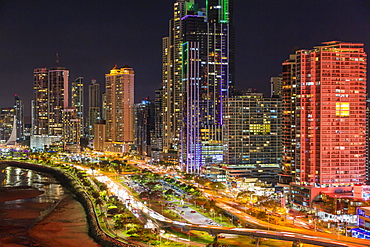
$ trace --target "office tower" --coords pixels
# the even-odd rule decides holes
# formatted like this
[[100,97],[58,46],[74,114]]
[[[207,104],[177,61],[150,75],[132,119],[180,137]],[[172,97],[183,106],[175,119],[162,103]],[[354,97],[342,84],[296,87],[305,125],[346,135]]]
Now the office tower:
[[109,74],[106,74],[106,137],[108,142],[133,143],[134,141],[134,70],[127,65],[122,68],[117,68],[116,66],[111,70]]
[[15,108],[11,107],[6,107],[4,108],[0,108],[0,139],[1,143],[5,143],[9,138],[12,132],[14,120],[15,112]]
[[62,136],[62,130],[63,126],[62,117],[62,110],[68,108],[69,104],[69,86],[68,82],[69,76],[69,71],[65,67],[61,67],[57,66],[59,67],[50,68],[48,72],[48,123],[49,121],[48,128],[48,136]]
[[[182,62],[182,44],[187,41],[184,37],[187,32],[184,26],[184,22],[191,16],[196,19],[200,18],[200,22],[196,22],[203,28],[203,35],[206,35],[206,31],[204,12],[198,11],[198,7],[194,2],[194,0],[179,0],[174,3],[173,19],[170,20],[170,30],[169,37],[163,38],[162,43],[163,48],[162,57],[162,62],[163,106],[164,110],[163,115],[163,151],[166,152],[179,150],[180,134],[182,124],[183,100]],[[192,26],[193,30],[195,30],[197,26]]]
[[231,54],[233,50],[232,11],[233,1],[206,1],[206,9],[199,9],[193,0],[179,0],[174,5],[174,17],[170,22],[170,36],[163,39],[163,103],[164,107],[163,120],[163,152],[173,150],[179,152],[179,159],[183,169],[189,173],[200,173],[203,165],[222,162],[222,105],[224,100],[228,98],[233,90],[233,64],[234,54]]
[[14,105],[16,121],[16,142],[18,143],[22,143],[24,140],[24,106],[23,102],[18,95],[15,95],[15,100]]
[[34,87],[34,97],[32,107],[33,111],[32,112],[32,135],[48,135],[48,117],[49,119],[48,110],[48,72],[48,68],[36,68],[33,73]]
[[84,92],[83,77],[78,77],[73,83],[72,81],[71,90],[71,107],[76,109],[76,118],[79,120],[80,124],[80,135],[84,137]]
[[247,92],[242,95],[233,97],[228,99],[224,102],[224,126],[223,131],[224,159],[223,166],[226,173],[227,179],[232,178],[244,177],[249,178],[257,178],[262,181],[276,184],[278,181],[278,175],[281,171],[282,151],[282,147],[281,140],[282,136],[281,125],[281,100],[278,98],[265,98],[262,93],[257,93]]
[[89,86],[89,100],[88,121],[88,128],[89,136],[92,137],[94,136],[94,124],[98,123],[98,122],[101,118],[100,113],[101,115],[101,101],[100,84],[97,83],[95,79],[91,79],[91,83]]
[[[284,94],[284,111],[288,110],[285,105],[295,104],[295,123],[286,122],[296,129],[296,146],[290,150],[286,147],[284,152],[285,160],[293,160],[294,166],[283,170],[293,177],[292,194],[292,201],[307,207],[312,200],[312,193],[310,200],[302,199],[302,188],[342,187],[358,185],[365,183],[366,156],[366,55],[363,44],[344,42],[332,41],[326,42],[310,50],[298,50],[291,60],[284,63],[287,67],[284,71],[287,75],[289,66],[293,72],[291,78],[283,73],[283,88],[292,80],[292,98]],[[293,137],[284,136],[284,145]],[[290,166],[286,161],[285,166]]]
[[80,119],[77,118],[78,114],[78,110],[75,108],[66,108],[62,110],[62,121],[63,125],[62,134],[62,140],[64,148],[65,151],[69,151],[74,153],[78,153],[80,151],[80,147],[81,127]]
[[152,137],[154,136],[155,120],[155,104],[148,99],[144,99],[139,103],[135,104],[135,140],[136,150],[140,156],[141,155],[152,157]]

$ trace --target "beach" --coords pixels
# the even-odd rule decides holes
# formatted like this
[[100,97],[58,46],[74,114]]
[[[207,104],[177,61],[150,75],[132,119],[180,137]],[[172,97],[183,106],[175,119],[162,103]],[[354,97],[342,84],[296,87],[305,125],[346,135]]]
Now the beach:
[[70,196],[66,196],[53,211],[40,222],[36,224],[33,228],[29,230],[29,234],[32,239],[34,239],[43,246],[82,246],[101,246],[94,242],[92,238],[88,236],[88,229],[85,212],[81,204],[75,200]]

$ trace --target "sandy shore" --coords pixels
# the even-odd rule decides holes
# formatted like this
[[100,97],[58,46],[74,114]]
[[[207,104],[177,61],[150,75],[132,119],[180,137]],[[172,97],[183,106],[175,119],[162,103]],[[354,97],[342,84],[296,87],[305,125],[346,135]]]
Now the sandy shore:
[[28,232],[31,238],[35,239],[42,246],[69,246],[73,247],[74,246],[78,247],[83,246],[101,246],[94,242],[92,238],[88,236],[88,229],[85,212],[81,204],[69,196],[66,196],[59,204],[45,219],[38,223]]

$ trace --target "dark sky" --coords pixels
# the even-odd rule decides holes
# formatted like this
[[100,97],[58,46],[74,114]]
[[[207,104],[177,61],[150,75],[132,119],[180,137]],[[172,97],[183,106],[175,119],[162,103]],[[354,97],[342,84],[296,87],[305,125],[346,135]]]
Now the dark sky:
[[[33,68],[55,66],[55,53],[59,53],[60,65],[70,69],[70,82],[80,76],[84,77],[85,85],[89,84],[92,78],[97,79],[99,83],[104,84],[104,76],[116,64],[121,67],[127,64],[135,69],[135,97],[136,101],[148,96],[153,97],[155,89],[161,87],[161,39],[168,34],[168,21],[172,16],[172,12],[174,0],[122,0],[118,1],[68,0],[59,1],[31,0],[0,0],[0,107],[12,106],[14,99],[13,95],[18,93],[25,102],[26,114],[30,112],[30,101],[33,96]],[[323,41],[336,40],[363,42],[368,53],[370,44],[370,0],[235,0],[235,10],[234,19],[236,31],[236,88],[243,89],[251,87],[268,94],[270,77],[281,73],[281,64],[296,47],[310,49]],[[197,0],[198,4],[204,0]]]

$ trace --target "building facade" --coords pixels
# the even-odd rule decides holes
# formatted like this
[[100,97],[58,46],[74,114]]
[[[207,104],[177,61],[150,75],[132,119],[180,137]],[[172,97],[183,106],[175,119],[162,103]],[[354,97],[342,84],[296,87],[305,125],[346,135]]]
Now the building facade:
[[62,136],[63,132],[62,110],[69,107],[69,71],[65,67],[61,67],[56,67],[48,69],[48,136]]
[[234,88],[233,74],[234,70],[234,30],[232,24],[233,1],[214,0],[205,2],[206,8],[202,9],[192,0],[178,0],[174,5],[174,17],[170,22],[170,36],[163,39],[163,127],[164,131],[163,138],[163,152],[177,151],[182,169],[189,173],[200,173],[202,166],[222,162],[222,106],[225,99],[229,98]]
[[84,90],[83,77],[78,77],[73,83],[72,81],[71,90],[71,107],[76,109],[76,119],[78,119],[80,123],[80,136],[84,136],[84,109]]
[[48,135],[48,117],[49,119],[48,111],[49,107],[48,106],[48,68],[38,68],[33,71],[34,93],[34,98],[32,108],[32,135]]
[[155,129],[155,104],[148,99],[145,99],[135,105],[135,142],[136,150],[139,155],[143,155],[145,156],[152,157],[152,140],[155,134],[154,127]]
[[[283,72],[284,142],[283,172],[290,177],[295,185],[292,197],[300,197],[299,187],[315,188],[353,186],[365,183],[366,177],[366,64],[367,56],[364,50],[364,44],[333,41],[327,42],[310,50],[298,50],[294,56],[283,64],[285,68]],[[295,131],[287,131],[289,127]],[[289,146],[289,142],[296,145]]]
[[249,92],[240,96],[236,96],[228,99],[224,105],[224,117],[223,140],[224,154],[223,165],[227,178],[236,178],[240,177],[249,178],[257,178],[262,181],[276,184],[278,181],[278,175],[281,171],[282,153],[282,146],[281,141],[282,137],[281,122],[281,100],[278,98],[265,98],[262,93],[253,93]]
[[108,142],[134,143],[134,70],[127,65],[122,68],[113,67],[109,74],[106,74],[106,136]]
[[69,86],[68,82],[69,78],[69,72],[66,68],[58,66],[50,69],[44,68],[38,68],[34,70],[34,105],[32,106],[33,110],[32,114],[33,134],[37,135],[62,136],[63,129],[62,114],[62,110],[69,107]]

